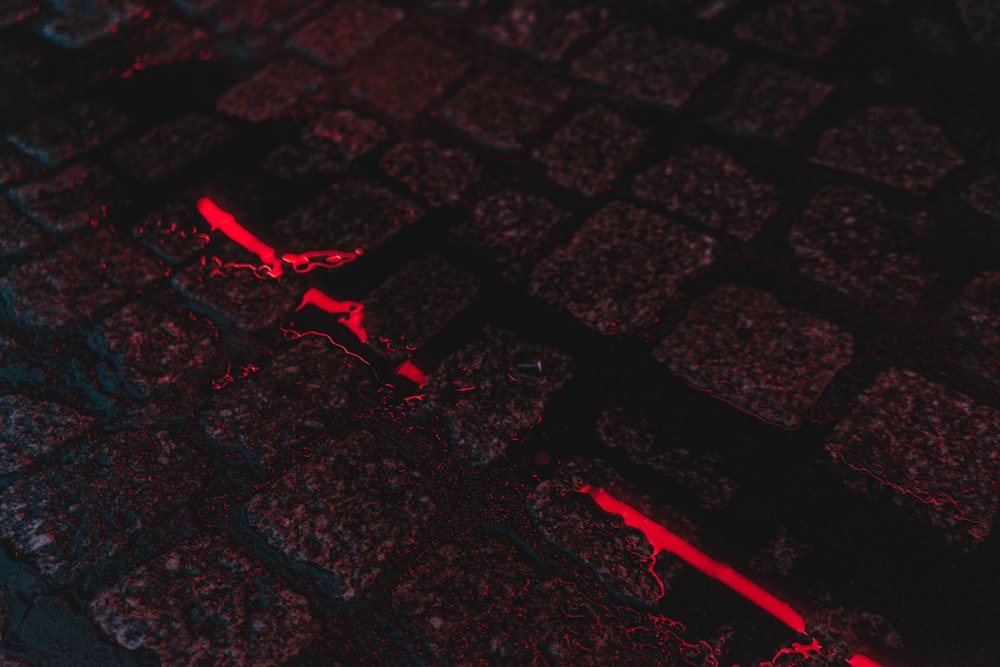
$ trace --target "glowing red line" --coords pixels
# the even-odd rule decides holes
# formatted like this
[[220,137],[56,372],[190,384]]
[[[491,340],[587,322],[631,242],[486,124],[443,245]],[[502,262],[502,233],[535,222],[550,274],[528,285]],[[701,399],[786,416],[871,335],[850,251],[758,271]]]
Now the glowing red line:
[[412,381],[422,388],[427,385],[427,376],[420,368],[408,360],[395,369],[395,373],[400,376],[408,379]]
[[665,551],[672,553],[702,572],[726,585],[777,618],[797,632],[805,634],[805,620],[787,604],[736,572],[731,568],[714,560],[681,538],[645,516],[637,510],[613,497],[602,489],[586,486],[579,490],[591,496],[598,505],[608,513],[621,515],[627,525],[642,531],[656,552]]
[[278,277],[284,272],[274,249],[259,239],[237,221],[233,215],[221,209],[209,199],[202,197],[197,202],[197,208],[213,230],[218,230],[235,242],[250,252],[258,256],[272,277]]
[[347,315],[339,321],[354,333],[357,338],[363,343],[368,344],[368,336],[362,324],[363,304],[352,301],[341,301],[334,299],[318,289],[310,288],[304,295],[302,301],[296,310],[300,310],[307,305],[313,305],[329,313]]
[[859,654],[858,654],[847,660],[847,663],[853,667],[882,667],[882,665],[867,657]]

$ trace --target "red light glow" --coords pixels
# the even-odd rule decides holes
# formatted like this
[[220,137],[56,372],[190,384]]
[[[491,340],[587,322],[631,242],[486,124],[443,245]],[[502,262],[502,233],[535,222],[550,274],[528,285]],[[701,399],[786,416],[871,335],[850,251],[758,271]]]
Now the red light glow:
[[364,344],[368,344],[368,336],[362,324],[363,310],[363,304],[352,301],[342,301],[334,299],[318,289],[312,287],[304,294],[303,299],[296,311],[300,310],[307,305],[313,305],[329,313],[339,315],[347,315],[343,318],[340,318],[340,322],[354,333],[357,338]]
[[395,369],[395,373],[400,376],[409,379],[422,388],[427,385],[427,376],[423,371],[410,361],[408,360]]
[[882,667],[882,665],[865,656],[858,654],[847,660],[847,663],[853,667]]

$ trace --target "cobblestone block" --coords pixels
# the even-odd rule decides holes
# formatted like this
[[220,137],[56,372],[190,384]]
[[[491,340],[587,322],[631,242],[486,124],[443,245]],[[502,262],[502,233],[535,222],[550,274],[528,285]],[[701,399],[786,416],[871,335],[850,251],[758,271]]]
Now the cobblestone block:
[[514,0],[512,7],[495,22],[485,27],[482,32],[491,39],[503,45],[527,52],[542,60],[553,62],[561,60],[574,43],[593,32],[606,23],[607,10],[582,2],[561,3],[557,5],[540,0]]
[[101,310],[125,300],[147,283],[164,276],[164,270],[157,262],[140,251],[115,239],[108,232],[100,232],[81,239],[64,248],[61,254],[48,257],[26,265],[18,271],[0,278],[0,296],[12,314],[26,324],[38,326],[61,326],[78,317],[89,319],[99,314]]
[[854,7],[839,0],[774,0],[762,11],[754,14],[745,21],[734,27],[734,33],[742,40],[778,53],[803,58],[821,58],[831,51],[858,12]]
[[931,223],[928,217],[922,214],[908,220],[889,210],[875,197],[861,189],[845,187],[825,187],[815,195],[790,231],[789,240],[799,260],[801,271],[818,281],[847,294],[867,299],[889,298],[913,305],[918,303],[928,287],[936,281],[939,272],[932,262],[907,248],[913,238],[928,234]]
[[522,147],[519,137],[538,132],[546,118],[567,99],[571,91],[569,86],[549,77],[528,70],[494,69],[484,73],[468,84],[448,102],[443,114],[459,128],[486,145],[502,149],[518,149]]
[[438,254],[408,264],[391,276],[365,299],[363,324],[368,337],[374,345],[377,340],[380,348],[393,359],[405,358],[408,351],[418,348],[447,325],[450,320],[473,301],[478,291],[478,280],[473,276],[457,268]]
[[8,140],[26,153],[51,167],[83,154],[120,134],[131,122],[128,116],[106,104],[78,104],[57,113],[39,119],[18,131],[8,136]]
[[1000,176],[995,174],[979,179],[969,186],[969,187],[961,197],[979,212],[990,217],[1000,220]]
[[131,541],[139,531],[154,531],[165,522],[171,524],[167,532],[184,531],[182,514],[203,481],[206,463],[180,436],[150,422],[125,425],[115,436],[96,436],[74,443],[73,448],[60,452],[68,460],[59,466],[38,470],[14,479],[0,491],[0,534],[25,558],[38,568],[49,581],[57,585],[65,585],[91,568],[105,564],[109,558],[124,557]]
[[12,145],[6,142],[0,142],[0,186],[16,185],[24,181],[40,177],[44,170],[35,160],[26,156]]
[[403,38],[389,46],[377,56],[356,67],[351,78],[353,94],[372,101],[378,109],[400,118],[408,119],[418,114],[463,74],[468,64],[463,58],[419,36],[412,35]]
[[133,40],[132,50],[134,54],[132,68],[121,74],[122,78],[128,78],[133,73],[166,65],[191,61],[197,59],[206,60],[213,55],[214,42],[213,37],[208,31],[170,18],[157,17],[148,19],[129,33],[129,39]]
[[738,163],[727,152],[708,146],[699,146],[688,149],[681,154],[672,156],[664,163],[653,167],[634,179],[632,190],[637,197],[658,203],[673,211],[683,213],[713,228],[721,229],[744,241],[749,241],[760,231],[779,205],[780,197],[776,189]]
[[301,650],[319,629],[309,610],[307,600],[286,588],[283,583],[259,564],[218,538],[209,538],[179,546],[133,571],[120,582],[102,593],[88,605],[88,612],[105,634],[127,649],[147,648],[156,652],[162,665],[224,664],[278,667]]
[[31,223],[17,211],[0,195],[0,256],[20,252],[27,248],[41,244],[46,238],[45,234],[38,227]]
[[910,505],[955,538],[966,532],[978,541],[990,534],[1000,496],[1000,414],[995,409],[977,404],[967,396],[949,390],[907,370],[891,368],[879,374],[871,387],[861,395],[859,405],[832,433],[826,445],[831,454],[852,469],[867,475],[875,482],[919,501]]
[[403,183],[414,193],[421,196],[433,207],[457,203],[462,194],[478,181],[482,172],[473,155],[460,149],[445,148],[430,140],[418,140],[399,144],[385,154],[381,162],[382,168],[394,178]]
[[853,349],[853,337],[830,323],[782,306],[771,294],[735,285],[725,285],[696,302],[685,321],[655,349],[655,355],[689,383],[762,420],[788,428],[796,428],[839,370],[850,361]]
[[131,176],[144,183],[155,183],[193,164],[227,141],[231,133],[225,125],[201,116],[188,115],[163,124],[151,130],[138,139],[122,146],[114,152],[113,157]]
[[388,138],[388,132],[375,121],[360,117],[350,111],[326,112],[304,129],[298,142],[281,146],[269,155],[264,164],[264,168],[282,180],[291,180],[297,177],[319,174],[329,176],[335,175],[347,170],[353,160],[367,153]]
[[546,145],[535,151],[534,157],[546,165],[550,177],[558,183],[579,191],[588,196],[594,196],[611,189],[622,170],[640,151],[648,136],[648,132],[625,120],[604,106],[596,105],[576,115],[569,123],[558,130]]
[[66,406],[21,395],[0,396],[0,475],[6,475],[16,471],[51,452],[67,440],[81,435],[95,426],[97,421]]
[[[278,33],[286,31],[302,19],[311,9],[315,9],[319,3],[314,0],[223,0],[212,6],[216,29],[219,33],[236,33],[245,39],[267,41],[266,32]],[[189,3],[197,2],[204,5],[203,0],[183,0]]]
[[355,57],[362,50],[369,47],[384,33],[403,20],[405,14],[401,9],[388,7],[366,0],[351,0],[338,6],[307,24],[292,35],[287,44],[320,64],[335,67],[342,67]]
[[220,112],[254,123],[284,117],[306,95],[318,89],[324,81],[323,73],[318,69],[297,61],[287,60],[274,60],[250,78],[235,85],[218,100],[217,107]]
[[714,262],[717,243],[651,212],[617,201],[590,217],[568,244],[560,248],[536,267],[531,280],[532,294],[571,313],[590,327],[602,333],[640,330],[653,322],[659,310],[671,304],[681,284]]
[[271,469],[286,452],[307,451],[328,438],[330,431],[342,426],[342,419],[349,410],[360,410],[373,399],[374,389],[370,372],[363,364],[322,338],[308,337],[275,356],[270,366],[231,383],[212,396],[202,412],[202,419],[208,433],[218,446],[240,453],[253,463]]
[[571,69],[573,75],[615,89],[624,96],[672,109],[683,106],[702,83],[729,59],[725,51],[681,38],[660,39],[652,27],[632,24],[625,24],[614,29],[592,48],[573,62]]
[[279,237],[295,239],[311,248],[349,250],[360,248],[367,252],[379,248],[398,231],[423,216],[425,210],[419,205],[401,198],[374,182],[354,180],[337,183],[304,207],[294,212],[274,226],[274,231]]
[[453,237],[477,249],[484,250],[496,261],[506,263],[521,260],[536,261],[545,247],[553,240],[561,222],[565,219],[567,214],[542,197],[511,190],[504,190],[480,201],[475,208],[471,221],[457,225],[452,230]]
[[143,6],[124,0],[58,0],[54,5],[59,14],[45,22],[40,28],[41,34],[55,43],[68,48],[82,48],[100,39],[116,35],[123,25],[140,15],[143,10]]
[[176,199],[163,207],[144,216],[133,229],[133,234],[145,246],[161,258],[172,264],[178,264],[190,259],[205,249],[212,237],[213,233],[196,208],[197,196]]
[[415,408],[425,415],[439,415],[445,422],[452,455],[474,466],[488,465],[501,459],[509,445],[528,436],[540,421],[550,397],[572,377],[574,366],[569,357],[553,348],[519,341],[509,332],[487,327],[475,341],[445,359],[438,370],[432,374],[426,391],[428,395]]
[[334,574],[341,583],[343,599],[351,599],[364,594],[399,550],[418,539],[436,509],[429,490],[434,484],[401,459],[375,454],[384,449],[370,432],[360,432],[316,449],[306,464],[293,468],[249,502],[247,507],[250,524],[274,546],[293,559],[310,562]]
[[832,85],[807,76],[797,71],[771,64],[755,64],[745,65],[738,76],[725,90],[721,107],[715,115],[719,120],[737,133],[759,135],[786,140],[826,99],[834,89]]
[[965,349],[961,352],[963,362],[977,373],[1000,383],[1000,272],[986,272],[973,279],[943,314]]
[[890,186],[921,194],[930,190],[947,174],[964,163],[940,128],[925,121],[917,110],[904,107],[871,107],[851,115],[843,127],[827,130],[820,139],[818,150],[813,160],[818,163],[838,170],[859,174]]
[[95,165],[79,164],[39,182],[26,184],[12,190],[10,194],[12,201],[30,217],[49,231],[60,234],[68,234],[105,219],[109,206],[119,203],[120,186],[110,174]]

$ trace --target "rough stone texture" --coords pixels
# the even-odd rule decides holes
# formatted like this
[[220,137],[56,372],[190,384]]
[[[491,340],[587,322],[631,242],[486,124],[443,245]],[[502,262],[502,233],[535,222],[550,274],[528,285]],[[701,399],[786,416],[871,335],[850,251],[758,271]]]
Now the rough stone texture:
[[214,234],[196,207],[197,196],[192,193],[192,197],[181,197],[172,201],[165,206],[142,217],[133,229],[133,235],[145,246],[161,258],[174,265],[185,262],[204,250]]
[[635,178],[632,189],[634,194],[640,198],[659,203],[672,211],[685,214],[713,228],[721,229],[744,241],[752,239],[761,229],[778,207],[780,197],[776,188],[768,184],[737,162],[726,152],[710,146],[697,146],[671,157],[665,163],[652,167]]
[[[60,455],[66,459],[63,464],[34,471],[12,479],[0,492],[0,534],[20,554],[38,568],[47,579],[57,585],[65,585],[93,567],[102,565],[111,557],[133,557],[137,536],[145,534],[144,541],[163,539],[158,533],[168,536],[184,531],[186,507],[193,503],[206,471],[206,463],[182,437],[161,426],[140,420],[120,424],[121,430],[113,436],[97,435],[75,443]],[[157,544],[148,544],[143,550],[155,549]],[[146,414],[155,412],[147,406]]]
[[859,405],[836,429],[827,441],[827,448],[833,456],[854,470],[865,473],[875,482],[919,501],[910,505],[955,538],[966,532],[978,541],[990,534],[1000,498],[1000,416],[995,409],[977,404],[967,396],[947,389],[908,370],[891,368],[882,372],[860,398]]
[[771,294],[733,285],[724,285],[697,301],[683,323],[656,348],[655,355],[689,383],[763,420],[789,428],[796,428],[837,372],[851,360],[854,338],[830,323],[782,306]]
[[920,194],[929,191],[947,174],[964,163],[940,128],[925,121],[918,110],[905,107],[870,107],[849,116],[844,126],[828,130],[822,135],[814,161],[831,168],[862,175],[890,186]]
[[459,56],[419,36],[409,35],[392,44],[379,54],[354,69],[351,79],[353,93],[372,102],[379,109],[399,118],[408,119],[419,113],[432,101],[441,95],[447,87],[462,75],[468,63]]
[[579,191],[588,196],[594,196],[611,189],[622,170],[639,153],[649,133],[625,120],[602,105],[596,105],[572,117],[571,121],[558,130],[546,145],[535,151],[534,157],[546,165],[550,177],[558,183]]
[[303,128],[299,142],[282,146],[270,154],[264,164],[265,168],[279,178],[287,180],[317,174],[332,176],[347,170],[353,160],[371,151],[388,137],[387,131],[375,121],[361,117],[350,111],[328,111]]
[[574,75],[612,88],[627,97],[673,109],[682,106],[705,80],[728,60],[727,52],[678,37],[660,39],[652,27],[628,23],[612,30],[588,52],[574,61],[571,70]]
[[365,252],[377,249],[402,228],[422,217],[424,211],[421,206],[403,199],[381,186],[369,181],[349,180],[334,185],[311,202],[275,225],[274,230],[281,237],[295,239],[309,248],[351,250],[361,247]]
[[25,155],[11,144],[5,142],[0,142],[0,186],[15,185],[27,180],[39,177],[45,169],[33,159]]
[[414,193],[422,197],[433,207],[457,203],[464,192],[478,181],[481,171],[472,154],[460,149],[442,147],[430,140],[418,140],[399,144],[382,156],[381,167],[394,178],[403,183]]
[[120,134],[131,122],[127,116],[109,105],[101,104],[78,104],[49,116],[38,119],[22,129],[8,136],[9,140],[22,150],[50,167],[54,167],[67,160],[83,154]]
[[963,364],[969,367],[975,372],[1000,383],[1000,314],[1000,272],[986,272],[973,279],[949,307],[944,316],[961,343],[959,350]]
[[598,419],[596,429],[600,441],[609,448],[623,450],[633,463],[651,468],[657,471],[661,478],[686,486],[692,491],[703,508],[711,510],[721,510],[727,508],[737,492],[737,485],[733,478],[722,471],[717,464],[718,456],[710,453],[696,455],[684,447],[669,447],[658,445],[656,436],[650,430],[650,425],[629,415],[622,409],[604,411]]
[[313,67],[294,60],[275,60],[266,66],[252,77],[235,85],[218,100],[217,107],[220,112],[255,123],[261,121],[279,118],[288,115],[301,98],[320,87],[324,80],[323,72]]
[[831,51],[858,12],[855,8],[839,0],[776,0],[767,5],[763,11],[756,13],[734,28],[734,33],[742,40],[778,53],[803,58],[821,58]]
[[793,570],[795,566],[808,551],[809,547],[795,539],[789,533],[785,527],[780,527],[775,538],[770,542],[750,560],[749,565],[754,572],[763,574],[776,573],[786,577]]
[[20,270],[0,278],[0,297],[13,315],[25,324],[43,326],[57,326],[65,324],[76,318],[92,318],[105,308],[125,300],[147,283],[163,276],[164,268],[146,254],[114,238],[110,233],[101,231],[84,237],[68,246],[58,255],[50,256],[23,266]]
[[[315,0],[222,0],[216,6],[213,2],[215,25],[218,33],[234,33],[260,39],[267,33],[283,33],[305,16],[311,7],[315,8],[316,4]],[[204,4],[204,0],[182,0],[186,2],[196,2]]]
[[963,195],[963,199],[979,212],[990,217],[1000,220],[1000,175],[993,174],[979,179],[970,185]]
[[583,2],[555,5],[544,0],[514,0],[511,8],[496,21],[483,29],[483,33],[491,39],[503,45],[527,52],[540,59],[553,62],[561,60],[573,44],[603,25],[607,16],[607,10]]
[[156,17],[147,20],[128,32],[133,43],[131,50],[134,54],[132,70],[121,73],[122,78],[129,78],[133,73],[166,65],[210,58],[213,54],[214,41],[209,31],[203,28],[190,26],[170,18]]
[[345,65],[364,49],[371,46],[379,37],[402,20],[405,15],[403,11],[365,0],[352,0],[338,6],[307,24],[292,35],[288,42],[289,46],[300,51],[310,58],[323,65],[338,67]]
[[437,510],[429,492],[435,484],[405,461],[386,451],[381,455],[374,453],[384,449],[370,432],[349,434],[314,451],[308,462],[292,469],[249,502],[247,508],[250,523],[267,541],[293,559],[311,562],[335,575],[341,585],[340,595],[344,600],[363,595],[400,550],[420,537],[424,527]]
[[0,196],[0,256],[22,251],[29,247],[36,246],[44,242],[46,235],[38,227],[31,223],[11,206],[4,197]]
[[716,242],[655,214],[625,203],[615,202],[590,217],[567,245],[560,248],[536,267],[531,280],[532,294],[568,311],[592,328],[603,333],[639,330],[651,324],[660,309],[670,305],[682,283],[714,262]]
[[21,395],[0,396],[0,476],[14,472],[47,455],[67,440],[79,436],[96,425],[97,421],[66,406]]
[[61,234],[68,234],[106,218],[109,206],[118,203],[119,186],[112,176],[102,169],[94,165],[78,164],[45,180],[20,186],[10,191],[11,198],[27,215],[50,231]]
[[205,664],[258,665],[262,667],[278,667],[299,651],[319,628],[310,613],[306,599],[286,588],[283,583],[261,566],[218,538],[209,538],[180,546],[134,570],[119,583],[105,591],[88,606],[88,612],[105,633],[120,645],[128,649],[149,648],[155,652],[164,666]]
[[509,445],[528,436],[541,419],[549,398],[572,377],[574,366],[569,357],[553,348],[519,341],[512,333],[487,327],[475,341],[446,358],[430,378],[425,397],[415,408],[424,416],[435,415],[444,420],[450,449],[453,456],[475,466],[488,465],[501,459]]
[[253,464],[271,468],[288,452],[306,452],[328,438],[330,430],[336,428],[349,410],[359,410],[372,398],[373,388],[370,372],[363,364],[322,338],[308,337],[278,354],[268,367],[235,380],[212,396],[202,412],[202,419],[209,435],[219,447],[237,452]]
[[759,135],[782,139],[788,138],[825,100],[834,89],[832,85],[807,76],[797,71],[771,64],[755,64],[745,65],[735,80],[726,88],[720,110],[714,115],[724,124],[737,133]]
[[907,246],[912,244],[912,238],[927,234],[931,223],[927,216],[922,214],[909,219],[888,209],[880,200],[863,190],[847,187],[825,187],[813,196],[805,210],[790,230],[789,240],[799,260],[802,272],[816,280],[847,294],[866,299],[892,299],[911,304],[917,304],[927,289],[937,278],[938,270],[931,261],[921,256],[917,251],[909,252]]
[[566,212],[559,209],[546,199],[526,193],[507,189],[481,200],[475,207],[471,221],[458,225],[452,229],[453,237],[468,245],[486,251],[496,262],[507,263],[521,260],[534,261],[539,259],[541,251],[553,240],[560,224],[566,218]]
[[445,105],[443,114],[459,128],[486,145],[501,149],[522,149],[520,137],[538,132],[546,118],[568,98],[571,87],[554,79],[529,70],[517,69],[491,69],[470,82]]
[[144,8],[140,5],[124,0],[60,0],[56,5],[59,14],[44,23],[39,32],[55,43],[68,48],[82,48],[96,41],[116,34],[122,26],[139,15]]
[[363,325],[371,343],[377,344],[392,358],[406,357],[406,351],[418,348],[447,325],[450,320],[472,302],[478,292],[478,279],[456,267],[439,255],[431,256],[409,263],[391,276],[365,299]]
[[152,183],[163,179],[193,164],[227,141],[231,133],[225,125],[202,116],[188,115],[163,124],[151,130],[138,139],[122,146],[114,152],[113,157],[131,176],[144,183]]

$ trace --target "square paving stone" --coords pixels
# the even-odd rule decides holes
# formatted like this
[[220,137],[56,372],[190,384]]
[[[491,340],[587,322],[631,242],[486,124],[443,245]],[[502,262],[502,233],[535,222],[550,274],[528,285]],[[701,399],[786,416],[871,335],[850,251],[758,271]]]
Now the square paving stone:
[[0,194],[0,256],[16,253],[43,243],[47,238],[40,228],[28,221],[23,215],[18,212]]
[[850,115],[843,127],[828,129],[821,137],[814,161],[837,170],[858,174],[894,187],[922,195],[933,188],[942,178],[964,163],[940,127],[927,122],[916,109],[904,107],[870,107]]
[[737,77],[724,91],[722,107],[714,116],[737,133],[753,134],[783,139],[794,133],[801,125],[826,99],[834,89],[832,85],[805,75],[797,71],[771,64],[752,63],[744,66]]
[[76,157],[102,144],[120,134],[132,122],[127,115],[106,104],[77,104],[55,114],[38,119],[22,129],[8,136],[8,140],[25,152],[52,168],[71,158]]
[[806,209],[793,225],[789,233],[789,240],[799,260],[800,270],[814,279],[847,294],[865,299],[887,298],[915,305],[938,276],[939,270],[931,261],[908,247],[914,239],[929,233],[930,219],[923,213],[909,219],[891,210],[870,193],[852,187],[825,187],[813,196]]
[[380,110],[402,119],[412,118],[438,97],[463,74],[468,64],[464,58],[416,35],[409,35],[395,42],[375,56],[355,68],[351,76],[353,94],[371,101]]
[[569,96],[571,90],[569,86],[547,76],[527,70],[493,69],[482,74],[468,84],[446,104],[443,111],[445,116],[459,128],[486,145],[502,149],[517,149],[522,147],[520,137],[538,132],[544,122]]
[[61,46],[74,49],[84,47],[100,39],[110,37],[117,34],[123,25],[139,16],[143,10],[143,6],[124,0],[61,0],[55,5],[60,14],[46,21],[40,28],[40,33],[53,42]]
[[945,312],[944,316],[951,326],[953,332],[963,344],[960,353],[964,364],[972,368],[975,372],[1000,383],[1000,272],[990,271],[977,276],[967,285]]
[[360,52],[373,44],[382,35],[402,20],[406,14],[400,9],[387,7],[377,3],[364,0],[351,0],[337,6],[299,29],[289,38],[288,45],[321,64],[334,67],[340,67],[346,64]]
[[1000,175],[993,174],[979,179],[969,186],[961,198],[968,203],[979,212],[1000,221]]
[[87,606],[87,612],[108,637],[129,650],[148,648],[155,652],[163,665],[256,665],[262,667],[279,667],[303,648],[319,629],[319,624],[312,618],[307,599],[289,589],[260,563],[218,538],[207,538],[179,546],[131,572],[121,581],[103,592]]
[[589,218],[568,244],[560,248],[536,266],[531,279],[532,294],[555,306],[565,309],[588,326],[602,333],[639,330],[653,323],[658,311],[672,304],[681,285],[714,262],[717,244],[713,239],[692,231],[668,219],[626,203],[614,202]]
[[[266,32],[278,33],[285,32],[319,5],[315,0],[222,0],[217,4],[212,5],[213,11],[211,15],[215,22],[216,31],[220,33],[234,33],[264,42],[269,41]],[[197,2],[204,4],[201,0],[184,0],[191,3]]]
[[211,231],[210,227],[198,211],[196,204],[198,198],[193,192],[190,196],[182,196],[172,201],[163,207],[143,216],[133,229],[133,235],[145,246],[161,258],[172,264],[180,264],[190,259],[205,249],[213,237],[217,237],[220,233]]
[[436,484],[404,460],[395,456],[369,432],[349,434],[315,450],[307,463],[289,470],[265,491],[251,499],[247,506],[249,522],[267,541],[293,559],[311,562],[336,576],[342,587],[340,595],[344,600],[362,596],[401,549],[419,539],[436,510],[431,494]]
[[112,305],[122,302],[141,289],[143,285],[166,275],[165,269],[147,254],[114,238],[110,233],[102,231],[84,237],[61,249],[60,253],[28,264],[0,279],[0,296],[12,314],[26,324],[37,326],[58,326],[66,324],[75,318],[90,319]]
[[772,294],[734,285],[724,285],[697,301],[679,327],[656,348],[655,356],[669,366],[671,370],[691,384],[762,420],[788,428],[797,428],[837,372],[851,360],[854,337],[830,323],[781,305]]
[[324,81],[324,76],[321,70],[301,62],[290,60],[274,60],[250,78],[235,85],[218,100],[217,107],[220,112],[254,123],[284,117],[306,95],[318,89]]
[[109,208],[120,203],[121,186],[110,174],[95,165],[79,164],[44,180],[20,186],[10,191],[11,200],[26,214],[49,231],[59,234],[68,234],[105,219]]
[[733,31],[741,40],[770,50],[780,54],[804,58],[821,58],[831,51],[859,11],[841,0],[776,0],[769,3],[764,10],[751,15],[748,19],[734,27]]
[[414,193],[421,196],[433,207],[457,203],[463,193],[480,179],[481,170],[473,155],[461,149],[443,147],[430,140],[417,140],[399,144],[385,153],[381,161],[382,168],[394,178],[403,183]]
[[266,158],[264,168],[279,178],[286,180],[318,174],[332,176],[346,171],[355,159],[369,152],[388,138],[387,130],[375,121],[357,116],[354,112],[343,110],[324,113],[304,128],[299,141],[279,147]]
[[711,227],[724,230],[743,241],[749,241],[758,233],[778,207],[780,199],[777,189],[735,161],[728,153],[710,146],[696,146],[670,158],[664,163],[653,167],[634,178],[632,190],[637,197],[658,203],[673,211],[685,214]]
[[275,225],[274,232],[281,238],[292,239],[303,245],[302,250],[334,249],[347,251],[360,248],[367,252],[379,248],[398,231],[423,216],[424,210],[419,204],[403,199],[373,181],[349,180],[334,184],[325,192]]
[[984,539],[991,531],[1000,498],[1000,414],[995,409],[977,404],[971,399],[904,369],[891,368],[882,372],[861,396],[858,406],[837,427],[825,445],[834,457],[854,470],[867,475],[874,482],[918,501],[909,505],[955,538],[966,532],[977,540]]
[[144,183],[154,183],[190,166],[227,141],[231,134],[226,126],[216,121],[198,115],[189,115],[167,122],[151,130],[138,139],[122,146],[114,152],[113,157],[131,176]]
[[652,27],[626,23],[615,28],[585,54],[574,60],[571,69],[572,74],[614,89],[624,96],[672,109],[681,107],[710,75],[727,62],[728,54],[723,50],[678,37],[660,39]]
[[23,395],[0,396],[0,475],[6,475],[16,471],[38,459],[47,455],[67,440],[79,436],[97,425],[96,420],[63,405]]
[[607,10],[585,2],[551,3],[540,0],[514,0],[511,8],[494,22],[483,29],[483,33],[489,38],[503,45],[527,52],[542,60],[554,62],[561,60],[574,43],[595,31],[606,22]]
[[431,374],[424,399],[414,406],[420,414],[440,417],[445,422],[448,440],[453,456],[474,466],[488,465],[502,459],[509,444],[526,438],[540,421],[549,398],[572,377],[574,365],[568,356],[551,347],[519,341],[511,332],[487,327],[475,341],[445,359],[437,370]]
[[558,130],[546,145],[535,151],[534,157],[546,165],[549,176],[558,183],[581,192],[588,196],[595,196],[611,189],[622,170],[641,150],[648,136],[648,132],[622,118],[603,105],[596,105],[572,117],[571,121]]
[[451,229],[453,237],[475,248],[484,250],[496,261],[504,263],[520,260],[536,261],[545,247],[554,239],[562,221],[567,217],[567,213],[557,208],[545,198],[518,191],[507,189],[481,200],[475,207],[471,221],[462,223]]

